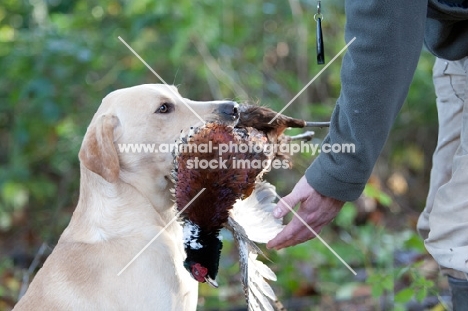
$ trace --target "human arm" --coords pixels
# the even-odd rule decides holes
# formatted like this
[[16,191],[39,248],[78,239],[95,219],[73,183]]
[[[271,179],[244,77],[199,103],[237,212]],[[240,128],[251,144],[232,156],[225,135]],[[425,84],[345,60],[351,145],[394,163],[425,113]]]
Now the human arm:
[[[322,227],[321,220],[331,221],[343,204],[331,200],[343,202],[356,200],[362,192],[385,142],[395,119],[406,97],[419,57],[423,41],[426,15],[427,1],[421,0],[408,1],[404,0],[383,1],[379,0],[346,0],[345,5],[347,19],[345,37],[347,42],[356,37],[355,41],[350,45],[344,57],[341,72],[342,90],[331,119],[330,131],[323,143],[330,144],[355,144],[355,153],[321,153],[306,171],[305,177],[310,187],[306,187],[301,180],[291,193],[292,197],[311,198],[304,200],[292,200],[290,204],[302,202],[299,210],[309,225],[318,233]],[[292,220],[275,239],[269,242],[268,247],[277,248],[288,240],[303,240],[302,229],[303,223]],[[280,201],[277,207],[281,217],[289,212]],[[288,242],[288,246],[297,244]]]

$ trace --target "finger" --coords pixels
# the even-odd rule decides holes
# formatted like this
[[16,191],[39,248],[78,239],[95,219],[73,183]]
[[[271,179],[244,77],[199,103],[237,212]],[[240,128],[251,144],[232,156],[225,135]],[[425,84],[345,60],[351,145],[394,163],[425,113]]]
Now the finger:
[[305,227],[301,221],[294,217],[288,225],[273,239],[267,243],[267,247],[271,249],[272,248],[279,249],[299,244],[312,238],[316,236],[306,227]]
[[294,197],[292,193],[280,199],[275,208],[273,212],[273,216],[276,218],[281,218],[288,214],[291,210],[299,201],[298,199],[294,199]]
[[278,233],[272,240],[267,243],[267,248],[273,248],[277,249],[280,245],[282,245],[287,242],[287,241],[292,239],[294,232],[298,229],[294,228],[293,219],[289,224],[284,227],[283,230]]
[[[282,231],[278,233],[276,237],[271,240],[267,245],[267,247],[277,249],[285,247],[284,245],[291,243],[291,241],[295,238],[297,234],[301,229],[301,225],[302,225],[295,215],[295,217],[283,228],[283,230]],[[288,210],[289,212],[289,207]]]

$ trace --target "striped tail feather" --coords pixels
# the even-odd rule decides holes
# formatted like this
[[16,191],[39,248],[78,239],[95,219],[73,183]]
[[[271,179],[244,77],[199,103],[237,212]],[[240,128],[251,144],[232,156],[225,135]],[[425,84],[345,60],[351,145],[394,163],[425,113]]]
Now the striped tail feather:
[[257,259],[258,254],[264,255],[260,248],[253,242],[265,243],[274,237],[283,227],[280,220],[273,218],[272,211],[275,205],[274,201],[276,197],[275,192],[275,187],[267,182],[258,182],[252,194],[247,198],[241,201],[237,201],[232,210],[226,228],[232,232],[239,251],[239,256],[241,276],[245,296],[249,311],[281,311],[286,310],[276,296],[268,281],[276,281],[276,274],[266,265]]

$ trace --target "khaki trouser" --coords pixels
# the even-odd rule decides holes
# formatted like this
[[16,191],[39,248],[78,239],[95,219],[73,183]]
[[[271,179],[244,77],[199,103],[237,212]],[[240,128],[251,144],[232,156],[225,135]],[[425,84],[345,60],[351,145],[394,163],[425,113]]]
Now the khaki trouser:
[[468,277],[468,139],[468,57],[458,61],[447,61],[437,58],[433,72],[433,76],[437,99],[437,106],[439,118],[439,130],[438,143],[433,156],[433,166],[430,179],[430,187],[425,208],[418,221],[418,229],[425,241],[426,248],[440,265],[443,272],[454,277],[464,279]]

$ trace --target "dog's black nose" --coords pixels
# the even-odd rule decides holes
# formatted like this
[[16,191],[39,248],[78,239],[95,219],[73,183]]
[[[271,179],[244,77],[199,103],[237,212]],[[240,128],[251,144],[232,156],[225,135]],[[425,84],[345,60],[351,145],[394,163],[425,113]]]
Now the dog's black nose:
[[240,115],[239,110],[239,104],[235,102],[224,102],[226,103],[221,103],[219,107],[219,113],[224,117],[230,120],[236,120],[238,119]]

